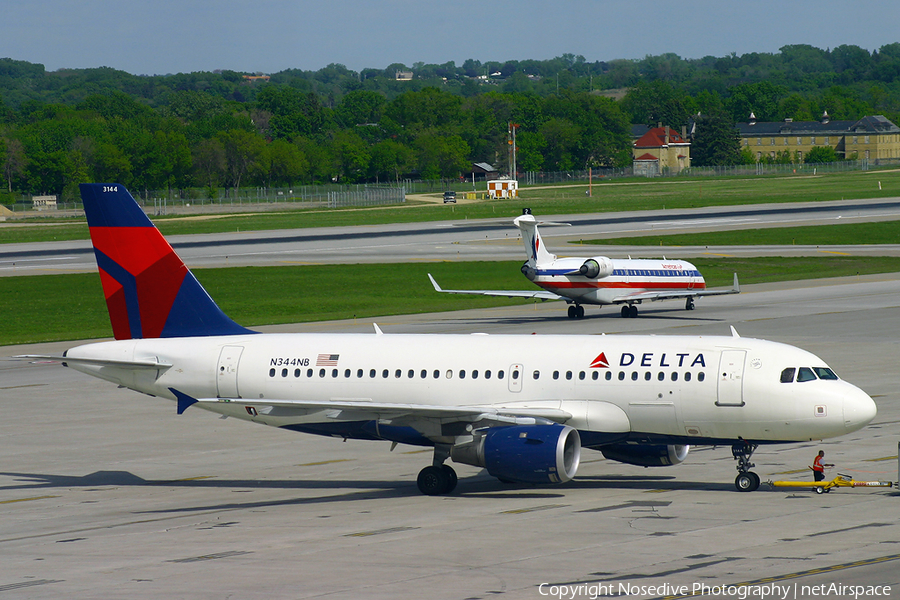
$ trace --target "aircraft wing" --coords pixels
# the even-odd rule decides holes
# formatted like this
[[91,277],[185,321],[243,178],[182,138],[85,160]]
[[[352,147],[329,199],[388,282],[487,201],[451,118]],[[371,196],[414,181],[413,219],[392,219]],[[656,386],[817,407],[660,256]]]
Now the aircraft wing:
[[685,290],[655,291],[639,292],[631,294],[623,294],[612,299],[612,303],[620,303],[629,302],[637,300],[646,300],[653,301],[673,299],[706,296],[734,294],[740,293],[740,288],[737,274],[735,272],[733,286],[731,289],[709,290]]
[[569,298],[546,290],[531,290],[527,291],[505,290],[447,290],[440,287],[429,272],[428,276],[434,287],[435,291],[445,293],[493,296],[520,298],[533,298],[543,300],[565,300]]
[[206,407],[216,404],[222,404],[254,407],[259,413],[275,416],[298,416],[325,411],[333,413],[330,417],[339,420],[388,419],[413,418],[435,420],[442,423],[479,421],[484,420],[513,424],[525,419],[531,424],[536,420],[562,423],[572,418],[572,414],[564,410],[548,408],[500,408],[493,406],[443,406],[396,403],[377,403],[362,399],[338,399],[326,402],[316,401],[272,399],[258,399],[207,398],[196,400],[200,405]]

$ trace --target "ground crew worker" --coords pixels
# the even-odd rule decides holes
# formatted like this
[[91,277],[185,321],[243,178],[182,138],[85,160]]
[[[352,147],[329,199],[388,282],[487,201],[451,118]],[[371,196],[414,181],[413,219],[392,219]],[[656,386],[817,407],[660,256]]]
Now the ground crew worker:
[[820,450],[813,463],[812,469],[814,476],[814,480],[817,482],[825,480],[824,469],[827,467],[833,467],[833,464],[823,462],[825,454],[824,451]]

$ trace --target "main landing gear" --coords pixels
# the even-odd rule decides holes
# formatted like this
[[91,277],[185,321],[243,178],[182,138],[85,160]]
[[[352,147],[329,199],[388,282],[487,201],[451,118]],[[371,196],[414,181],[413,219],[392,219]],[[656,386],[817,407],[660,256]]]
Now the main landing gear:
[[621,311],[621,316],[624,318],[636,318],[638,315],[638,307],[634,304],[629,304],[627,305],[623,305]]
[[445,447],[436,445],[434,454],[433,465],[423,468],[418,475],[417,480],[417,485],[419,489],[423,494],[432,496],[448,494],[454,490],[458,481],[458,477],[454,469],[448,465],[443,464],[449,457],[449,446]]
[[573,304],[568,307],[568,318],[573,319],[579,319],[584,318],[585,313],[583,305],[578,304]]
[[739,492],[748,492],[757,490],[760,484],[760,477],[749,469],[755,466],[749,459],[757,448],[758,444],[742,441],[732,446],[732,452],[734,459],[738,461],[737,469],[738,474],[735,480],[735,486]]
[[686,299],[685,306],[685,310],[694,310],[694,301],[693,297],[689,297],[687,298]]

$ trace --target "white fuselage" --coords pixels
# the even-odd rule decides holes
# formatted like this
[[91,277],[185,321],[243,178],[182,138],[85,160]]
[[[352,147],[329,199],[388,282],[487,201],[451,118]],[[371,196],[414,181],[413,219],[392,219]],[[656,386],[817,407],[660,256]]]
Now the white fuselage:
[[613,270],[609,275],[598,277],[586,277],[577,273],[585,259],[577,257],[556,258],[547,265],[537,265],[532,282],[542,288],[585,304],[613,304],[629,297],[647,292],[703,292],[706,288],[706,282],[694,264],[680,260],[625,259],[608,259]]
[[170,388],[198,399],[222,399],[199,405],[215,412],[269,425],[344,437],[358,437],[360,422],[345,423],[337,412],[319,409],[300,414],[267,406],[267,399],[331,402],[350,401],[415,405],[495,407],[528,413],[529,409],[556,410],[572,416],[560,420],[582,432],[582,445],[590,446],[625,438],[689,444],[720,443],[742,439],[766,443],[808,440],[842,435],[862,427],[875,416],[875,404],[861,389],[836,378],[782,383],[780,377],[785,368],[828,369],[823,360],[804,350],[778,343],[741,337],[458,335],[352,334],[252,334],[231,336],[112,341],[79,346],[68,350],[67,357],[125,361],[155,361],[172,367],[135,369],[72,362],[70,367],[147,394],[176,399]]

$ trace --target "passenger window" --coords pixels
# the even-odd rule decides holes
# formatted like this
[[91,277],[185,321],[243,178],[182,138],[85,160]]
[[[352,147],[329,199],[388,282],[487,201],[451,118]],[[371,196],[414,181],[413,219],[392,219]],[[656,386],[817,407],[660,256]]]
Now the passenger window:
[[478,370],[473,370],[471,375],[472,379],[477,379],[478,377]]
[[369,377],[371,378],[375,378],[376,376],[376,370],[374,369],[370,369],[369,373]]
[[320,378],[324,378],[325,376],[325,369],[323,368],[319,370],[319,376]]
[[269,371],[269,376],[271,377],[275,377],[276,371],[273,367]]
[[567,380],[571,380],[572,378],[572,373],[571,371],[567,371],[566,374],[566,378]]
[[518,380],[519,376],[519,372],[517,369],[512,372],[511,376],[513,380]]
[[357,378],[362,378],[363,376],[363,369],[358,369],[357,374]]
[[648,371],[647,373],[646,371],[644,377],[646,381],[650,381],[652,377],[652,373]]
[[592,374],[592,379],[595,381],[597,381],[599,377],[599,373],[598,371],[594,371]]
[[294,376],[295,378],[299,378],[301,374],[301,369],[298,368],[294,370]]
[[705,374],[704,372],[700,372],[697,377],[698,381],[700,381],[701,382],[705,380]]
[[671,381],[675,382],[676,381],[678,380],[678,373],[676,372],[672,372],[671,377]]
[[804,382],[811,381],[817,379],[811,368],[805,367],[801,367],[798,371],[797,378],[797,382]]
[[624,381],[625,377],[625,373],[623,372],[619,372],[618,374],[618,378],[620,381]]
[[433,377],[434,379],[438,379],[440,375],[440,374],[439,370],[435,369],[433,372]]
[[420,373],[420,378],[424,379],[427,378],[427,370],[423,369],[422,369]]
[[559,371],[554,371],[553,374],[553,378],[554,380],[558,380],[559,378]]
[[605,379],[608,381],[610,381],[612,379],[612,375],[611,371],[607,371],[605,375]]
[[638,373],[636,372],[632,372],[631,377],[632,381],[637,381],[638,379]]
[[663,372],[659,372],[658,375],[658,380],[660,381],[664,381],[665,379],[665,375]]
[[314,369],[311,368],[307,369],[306,375],[309,379],[310,378],[313,376],[313,370]]
[[795,368],[791,367],[790,368],[786,368],[781,372],[780,381],[782,383],[789,383],[793,382],[795,372]]
[[585,378],[585,373],[584,371],[580,371],[579,374],[579,380],[584,380]]
[[504,379],[505,374],[503,370],[499,370],[501,371],[498,371],[498,379]]
[[684,381],[687,382],[691,381],[691,374],[690,372],[686,372],[684,375]]
[[461,379],[465,379],[466,375],[466,371],[464,370],[460,370],[459,373],[459,378]]
[[388,369],[384,369],[382,373],[382,377],[386,379],[389,375],[389,371]]
[[446,377],[447,379],[451,379],[452,377],[452,370],[448,369],[446,372]]
[[824,380],[837,380],[839,379],[835,373],[829,368],[823,367],[815,367],[814,371],[818,378]]
[[400,369],[396,369],[395,372],[395,378],[399,378],[402,376],[402,372]]
[[334,368],[336,369],[333,369],[331,374],[333,379],[338,377],[338,369]]
[[484,375],[485,379],[490,379],[491,377],[491,372],[490,370],[486,370]]
[[346,378],[350,378],[351,376],[351,371],[350,369],[346,369],[344,373],[344,377]]
[[415,375],[414,370],[410,369],[408,372],[408,378],[412,379]]
[[288,369],[287,368],[283,368],[285,369],[282,369],[281,376],[283,377],[287,377],[288,373]]
[[538,380],[540,377],[540,371],[536,370],[533,373],[533,378],[534,380]]

